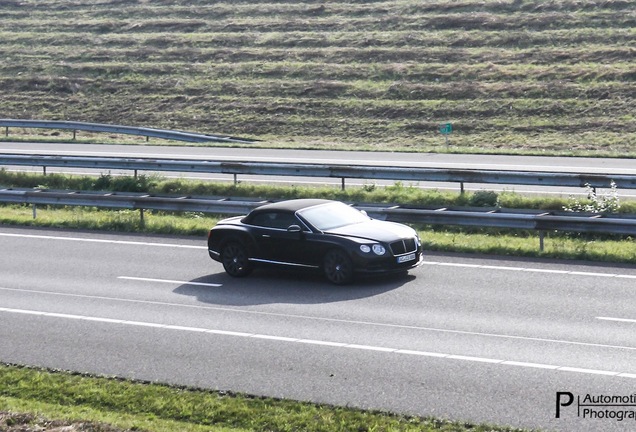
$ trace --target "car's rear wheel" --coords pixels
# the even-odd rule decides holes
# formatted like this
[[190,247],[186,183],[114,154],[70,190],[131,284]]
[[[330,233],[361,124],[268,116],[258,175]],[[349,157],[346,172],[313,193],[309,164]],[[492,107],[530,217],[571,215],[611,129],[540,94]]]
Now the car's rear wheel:
[[332,284],[341,285],[352,283],[354,277],[353,264],[351,260],[344,251],[336,249],[328,251],[324,258],[323,269],[326,277]]
[[253,267],[252,263],[249,260],[249,255],[247,247],[239,241],[229,241],[223,245],[221,249],[221,259],[224,269],[230,276],[237,277],[247,276],[252,271]]

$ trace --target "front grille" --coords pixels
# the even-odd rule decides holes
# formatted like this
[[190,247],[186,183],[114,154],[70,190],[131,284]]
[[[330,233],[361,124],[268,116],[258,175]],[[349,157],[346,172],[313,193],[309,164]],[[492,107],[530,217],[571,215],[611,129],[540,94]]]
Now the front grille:
[[391,243],[390,246],[393,255],[401,255],[406,253],[415,252],[417,248],[416,238],[409,238],[405,239]]

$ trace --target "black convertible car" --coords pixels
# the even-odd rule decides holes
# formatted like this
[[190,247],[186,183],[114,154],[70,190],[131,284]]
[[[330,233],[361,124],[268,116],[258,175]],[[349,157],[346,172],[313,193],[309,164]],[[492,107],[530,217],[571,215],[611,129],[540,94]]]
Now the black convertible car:
[[322,270],[329,281],[335,284],[346,284],[352,282],[356,274],[403,272],[422,264],[422,247],[416,231],[405,225],[372,219],[363,212],[341,202],[317,199],[298,199],[263,205],[251,211],[248,215],[229,218],[221,221],[210,230],[208,237],[209,256],[213,259],[222,263],[226,272],[231,276],[240,277],[248,275],[256,264],[270,264],[302,268]]

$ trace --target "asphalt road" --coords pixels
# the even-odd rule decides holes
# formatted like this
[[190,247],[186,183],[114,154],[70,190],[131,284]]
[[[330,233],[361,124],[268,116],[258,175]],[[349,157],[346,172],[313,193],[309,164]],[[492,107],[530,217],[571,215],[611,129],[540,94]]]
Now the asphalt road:
[[[317,275],[259,270],[246,279],[229,279],[219,265],[208,258],[204,239],[119,235],[0,227],[0,361],[210,388],[471,421],[568,431],[635,431],[636,420],[592,419],[578,416],[577,402],[589,395],[636,395],[636,267],[436,254],[427,255],[427,263],[407,276],[364,280],[347,287],[330,286]],[[556,418],[556,392],[571,392],[574,404],[561,408],[560,418]]]
[[[358,152],[270,149],[191,147],[75,144],[53,143],[22,143],[0,142],[0,152],[22,154],[46,154],[82,156],[163,158],[176,159],[197,159],[234,161],[319,163],[361,165],[397,166],[436,168],[511,170],[613,174],[636,174],[636,162],[632,159],[578,158],[519,156],[412,153]],[[505,190],[528,194],[568,196],[586,194],[582,189],[503,185],[466,184],[465,190]],[[331,185],[340,186],[340,179],[288,178],[246,176],[239,179],[248,182],[297,184],[302,185]],[[160,173],[165,177],[174,177],[204,179],[219,181],[234,181],[233,176],[218,174],[209,175],[198,174]],[[423,188],[459,191],[459,185],[455,184],[430,182],[416,185]],[[623,199],[636,199],[636,190],[622,190],[618,192]],[[348,179],[345,184],[358,186],[370,183],[357,179]],[[46,172],[57,172],[61,170],[50,168]],[[66,173],[83,171],[65,169]],[[394,182],[377,182],[378,186]]]

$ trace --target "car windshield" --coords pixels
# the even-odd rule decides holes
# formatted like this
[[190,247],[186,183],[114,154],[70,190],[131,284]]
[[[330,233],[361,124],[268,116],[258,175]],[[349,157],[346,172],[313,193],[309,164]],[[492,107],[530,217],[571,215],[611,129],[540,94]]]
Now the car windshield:
[[368,221],[370,218],[363,213],[343,203],[336,202],[328,204],[321,205],[302,210],[298,212],[302,217],[317,229],[324,231],[344,226]]

